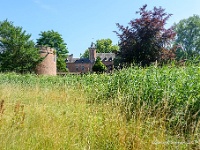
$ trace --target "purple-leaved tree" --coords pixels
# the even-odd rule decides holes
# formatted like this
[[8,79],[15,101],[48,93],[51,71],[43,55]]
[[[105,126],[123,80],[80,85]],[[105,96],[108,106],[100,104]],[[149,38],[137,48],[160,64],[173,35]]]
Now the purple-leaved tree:
[[161,60],[162,55],[164,50],[166,50],[169,45],[171,45],[171,42],[174,38],[176,34],[173,29],[172,27],[168,29],[165,29],[166,21],[170,18],[171,14],[167,14],[163,8],[159,7],[160,8],[154,7],[155,8],[151,11],[146,10],[147,6],[148,5],[144,5],[143,7],[139,9],[136,13],[140,15],[141,17],[137,19],[134,19],[129,22],[129,26],[125,27],[117,23],[120,33],[116,31],[114,31],[117,35],[119,38],[119,45],[120,49],[118,55],[119,59],[121,63],[126,63],[130,64],[133,63],[140,64],[143,66],[147,66],[151,64],[153,62]]

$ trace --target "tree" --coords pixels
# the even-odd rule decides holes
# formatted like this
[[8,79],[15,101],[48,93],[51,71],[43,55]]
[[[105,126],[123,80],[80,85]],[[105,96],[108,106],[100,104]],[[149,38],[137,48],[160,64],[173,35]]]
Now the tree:
[[102,73],[106,71],[107,68],[106,67],[101,61],[101,58],[99,57],[97,57],[96,61],[92,68],[93,71],[98,73]]
[[[120,48],[116,45],[114,45],[112,44],[112,40],[108,38],[109,39],[105,39],[97,40],[95,46],[96,44],[96,52],[99,53],[110,53],[114,52],[116,53],[119,49]],[[84,58],[89,58],[89,50],[87,49],[81,57]]]
[[174,32],[172,27],[168,29],[165,29],[165,25],[167,20],[168,20],[171,15],[164,12],[164,11],[165,10],[160,7],[158,8],[154,7],[153,11],[150,11],[146,10],[147,5],[145,5],[137,12],[141,17],[142,18],[132,20],[129,22],[129,26],[125,27],[121,25],[118,23],[116,24],[119,29],[122,33],[115,32],[119,38],[120,40],[119,44],[120,48],[118,55],[119,58],[121,63],[125,63],[129,64],[133,63],[140,64],[143,66],[150,65],[150,63],[154,62],[157,60],[159,60],[162,54],[163,49],[169,44],[169,46],[172,40],[173,40],[175,36],[175,32]]
[[46,31],[39,33],[40,37],[41,38],[37,39],[37,45],[40,46],[48,46],[55,49],[56,50],[57,60],[57,70],[60,71],[66,71],[66,64],[65,62],[68,52],[66,45],[67,45],[64,41],[60,34],[59,33],[52,30],[50,31]]
[[89,58],[89,49],[86,49],[84,53],[84,54],[81,55],[81,58]]
[[31,35],[22,30],[22,27],[15,26],[14,27],[13,22],[10,22],[7,20],[0,22],[0,70],[4,72],[7,71],[13,71],[23,73],[30,72],[34,71],[34,70],[36,66],[39,62],[40,61],[40,57],[37,49],[35,48],[34,43],[32,40],[30,40]]
[[200,17],[197,15],[192,15],[194,16],[187,18],[189,19],[184,19],[179,22],[180,23],[175,24],[175,30],[177,33],[176,39],[175,41],[175,45],[179,45],[179,47],[177,50],[177,55],[178,59],[185,59],[192,58],[196,56],[200,55]]

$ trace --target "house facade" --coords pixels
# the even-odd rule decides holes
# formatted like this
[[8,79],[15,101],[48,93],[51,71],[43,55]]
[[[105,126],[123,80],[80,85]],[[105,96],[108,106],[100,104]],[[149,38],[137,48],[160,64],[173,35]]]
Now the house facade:
[[73,58],[73,54],[69,55],[67,59],[66,60],[66,65],[69,71],[69,72],[74,73],[85,73],[92,72],[92,68],[95,62],[97,57],[101,57],[100,58],[102,62],[107,68],[107,72],[111,72],[112,71],[114,67],[114,63],[115,53],[96,53],[96,48],[94,44],[91,44],[91,47],[89,49],[89,58]]

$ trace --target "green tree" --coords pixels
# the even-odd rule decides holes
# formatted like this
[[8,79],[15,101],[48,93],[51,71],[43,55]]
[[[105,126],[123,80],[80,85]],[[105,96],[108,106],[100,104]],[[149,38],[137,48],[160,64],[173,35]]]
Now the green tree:
[[179,22],[180,23],[175,24],[175,30],[177,34],[175,42],[176,45],[179,45],[179,47],[177,50],[177,58],[180,59],[188,59],[193,58],[198,55],[200,55],[200,17],[197,15],[192,15],[194,16],[187,18],[189,19],[184,19]]
[[59,33],[52,30],[50,31],[46,31],[39,33],[40,37],[41,38],[37,39],[37,45],[40,46],[48,46],[55,49],[56,50],[57,60],[57,70],[60,71],[66,71],[66,64],[65,62],[68,52],[66,45],[67,45],[64,41],[62,37]]
[[81,58],[89,58],[89,49],[84,50],[86,51],[81,55]]
[[165,25],[171,14],[167,14],[161,7],[157,8],[156,7],[151,11],[146,10],[147,6],[148,5],[144,5],[143,7],[139,9],[139,11],[135,13],[140,14],[140,18],[132,20],[129,22],[129,26],[125,27],[117,23],[118,28],[121,33],[115,32],[119,38],[120,40],[119,44],[120,48],[118,55],[120,59],[121,63],[129,64],[133,63],[140,64],[143,66],[147,66],[151,64],[153,62],[160,59],[162,51],[173,40],[175,36],[175,31],[174,33],[173,28],[165,29]]
[[100,57],[97,57],[96,61],[93,67],[92,68],[93,71],[98,73],[102,73],[106,71],[107,68],[106,67],[101,61]]
[[40,61],[40,57],[37,49],[35,48],[34,43],[31,39],[30,41],[31,34],[26,34],[26,31],[23,31],[22,27],[14,26],[12,21],[11,23],[7,20],[0,22],[0,70],[4,72],[7,71],[13,71],[21,73],[31,72],[34,71],[34,70],[36,66],[39,62]]
[[[120,48],[116,45],[113,45],[112,42],[112,40],[108,38],[109,39],[103,39],[97,40],[95,46],[96,44],[96,52],[99,53],[114,53],[112,52],[116,53],[119,49]],[[84,58],[89,58],[89,50],[87,49],[81,57]]]

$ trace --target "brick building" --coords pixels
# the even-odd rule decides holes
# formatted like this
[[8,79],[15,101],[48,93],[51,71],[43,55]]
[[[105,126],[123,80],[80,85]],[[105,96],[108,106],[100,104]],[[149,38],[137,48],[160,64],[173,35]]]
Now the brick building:
[[114,53],[96,53],[96,49],[94,45],[93,43],[89,49],[89,58],[73,58],[73,54],[69,55],[66,61],[66,65],[69,71],[69,72],[76,73],[83,73],[92,72],[92,68],[95,62],[97,57],[101,57],[100,58],[102,62],[107,68],[107,72],[109,72],[113,70],[114,61],[115,55]]

